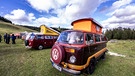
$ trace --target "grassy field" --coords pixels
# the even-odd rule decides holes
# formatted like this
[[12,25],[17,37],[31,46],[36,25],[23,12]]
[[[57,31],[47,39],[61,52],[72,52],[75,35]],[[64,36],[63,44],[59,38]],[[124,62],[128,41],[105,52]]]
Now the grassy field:
[[[4,42],[0,43],[0,76],[68,76],[70,75],[63,72],[60,72],[52,67],[51,63],[50,62],[50,48],[41,50],[30,49],[26,49],[23,41],[18,39],[16,42],[18,44],[12,45],[14,44],[5,44]],[[100,60],[96,66],[96,70],[95,71],[92,75],[82,74],[80,75],[83,76],[135,76],[135,40],[131,41],[130,40],[122,41],[122,40],[114,43],[108,42],[108,46],[107,47],[109,51],[124,55],[127,57],[123,57],[110,55],[107,53],[106,58],[105,60]]]
[[0,23],[0,34],[4,35],[6,33],[10,33],[8,34],[15,33],[28,31],[26,32],[37,32],[37,31],[26,28],[18,25],[14,25],[9,23],[1,22]]

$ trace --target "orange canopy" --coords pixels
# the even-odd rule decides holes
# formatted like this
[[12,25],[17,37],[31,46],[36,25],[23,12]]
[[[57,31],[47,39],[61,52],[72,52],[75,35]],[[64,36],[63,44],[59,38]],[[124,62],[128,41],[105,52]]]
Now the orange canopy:
[[73,26],[73,30],[79,30],[91,32],[95,33],[102,34],[102,26],[96,21],[92,18],[84,18],[86,19],[81,19],[73,21],[71,24]]

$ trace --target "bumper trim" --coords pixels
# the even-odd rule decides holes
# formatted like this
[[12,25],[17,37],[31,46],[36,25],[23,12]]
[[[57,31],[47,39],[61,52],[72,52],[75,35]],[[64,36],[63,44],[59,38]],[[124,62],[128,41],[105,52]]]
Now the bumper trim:
[[62,68],[61,72],[62,71],[64,71],[71,74],[77,75],[81,74],[81,71],[73,70],[74,69],[65,68],[59,65],[55,64],[51,58],[50,59],[51,62],[53,67],[56,68],[53,66],[54,64]]

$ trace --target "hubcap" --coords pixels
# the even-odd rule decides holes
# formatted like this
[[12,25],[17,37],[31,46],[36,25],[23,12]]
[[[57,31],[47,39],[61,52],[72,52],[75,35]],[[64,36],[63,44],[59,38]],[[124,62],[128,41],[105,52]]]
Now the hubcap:
[[40,45],[39,48],[40,50],[43,49],[43,46]]

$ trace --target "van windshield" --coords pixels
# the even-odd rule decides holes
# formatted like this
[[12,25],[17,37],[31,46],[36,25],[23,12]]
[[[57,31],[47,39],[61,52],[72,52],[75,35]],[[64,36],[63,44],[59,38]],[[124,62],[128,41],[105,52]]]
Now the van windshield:
[[32,35],[30,36],[30,40],[32,40],[36,37],[33,35]]
[[31,33],[33,34],[30,34],[30,38],[29,39],[33,40],[35,38],[35,34]]
[[74,31],[65,31],[61,33],[57,40],[59,42],[69,44],[82,44],[84,42],[83,33],[82,32]]

